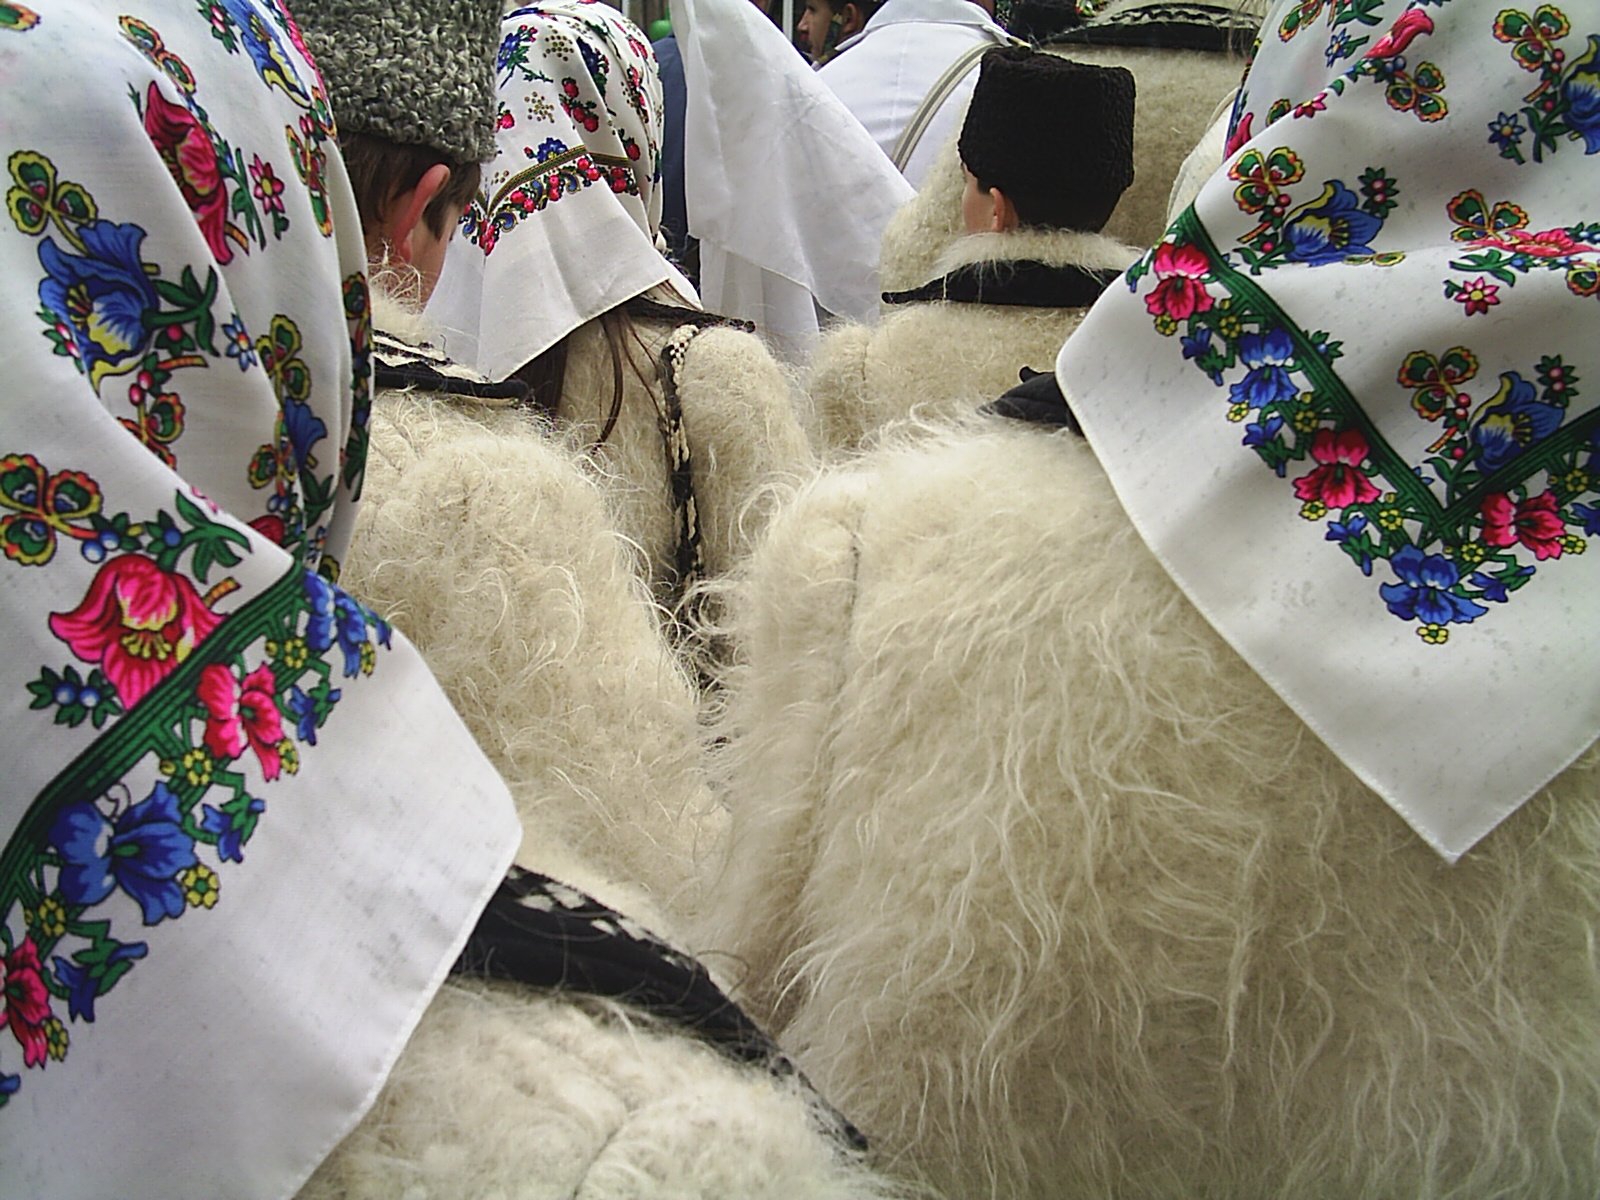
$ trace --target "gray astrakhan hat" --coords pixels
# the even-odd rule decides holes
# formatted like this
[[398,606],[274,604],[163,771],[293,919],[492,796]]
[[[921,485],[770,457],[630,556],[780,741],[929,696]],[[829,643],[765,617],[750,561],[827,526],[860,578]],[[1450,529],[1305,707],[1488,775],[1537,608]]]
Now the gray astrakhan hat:
[[336,123],[342,131],[377,135],[399,143],[427,146],[457,162],[486,161],[494,157],[497,107],[494,69],[501,22],[501,0],[297,0],[291,9],[326,83]]

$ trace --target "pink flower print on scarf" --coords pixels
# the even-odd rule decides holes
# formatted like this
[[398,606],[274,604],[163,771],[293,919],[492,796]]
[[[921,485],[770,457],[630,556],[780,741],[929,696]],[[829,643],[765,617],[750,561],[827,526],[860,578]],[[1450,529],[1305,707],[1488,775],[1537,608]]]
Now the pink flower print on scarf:
[[270,665],[262,664],[239,681],[228,666],[213,663],[202,669],[198,689],[199,698],[208,712],[204,737],[205,746],[221,761],[236,759],[248,747],[254,750],[262,766],[264,778],[270,782],[280,774],[280,744],[284,737],[280,714],[275,701],[276,682]]
[[1341,510],[1353,504],[1365,504],[1379,498],[1380,492],[1360,468],[1369,455],[1369,444],[1359,431],[1322,429],[1313,438],[1311,455],[1320,465],[1304,476],[1294,481],[1295,494],[1304,501],[1320,501],[1330,510]]
[[23,1060],[27,1067],[43,1066],[48,1055],[48,1039],[44,1026],[51,1016],[48,991],[41,977],[41,967],[32,937],[25,937],[10,954],[0,959],[0,1012],[23,1050]]
[[1164,243],[1156,251],[1152,266],[1159,281],[1145,301],[1147,309],[1152,315],[1169,317],[1176,321],[1185,320],[1196,313],[1208,311],[1214,302],[1201,281],[1208,269],[1208,262],[1203,252],[1195,246]]
[[161,95],[158,85],[153,82],[148,87],[144,117],[145,129],[191,210],[216,261],[221,264],[229,263],[233,256],[228,241],[228,198],[217,163],[216,150],[206,128],[182,105],[168,103]]
[[51,614],[48,626],[81,660],[99,665],[115,689],[122,704],[129,709],[187,658],[194,648],[221,623],[187,578],[161,570],[151,558],[129,553],[107,561],[97,573],[83,601],[72,612]]

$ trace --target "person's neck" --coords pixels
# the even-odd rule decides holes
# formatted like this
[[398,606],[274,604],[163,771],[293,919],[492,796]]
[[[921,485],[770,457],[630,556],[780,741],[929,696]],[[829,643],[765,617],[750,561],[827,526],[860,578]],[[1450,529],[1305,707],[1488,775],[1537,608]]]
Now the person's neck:
[[391,336],[412,346],[431,341],[429,322],[424,318],[425,298],[422,294],[422,280],[415,268],[379,259],[368,263],[368,278],[374,327]]

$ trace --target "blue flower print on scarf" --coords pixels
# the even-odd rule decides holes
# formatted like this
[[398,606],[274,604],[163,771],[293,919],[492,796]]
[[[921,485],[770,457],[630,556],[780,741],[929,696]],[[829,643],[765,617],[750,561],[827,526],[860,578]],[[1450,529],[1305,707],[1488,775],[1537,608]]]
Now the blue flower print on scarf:
[[[1274,412],[1261,421],[1248,423],[1241,444],[1248,447],[1260,447],[1272,442],[1283,428],[1284,418]],[[1279,474],[1284,474],[1280,469]]]
[[[297,685],[293,685],[288,695],[287,704],[289,714],[295,723],[298,738],[310,745],[315,745],[317,726],[315,702],[311,696]],[[340,689],[332,689],[329,693],[328,704],[336,703],[341,695]]]
[[1590,34],[1588,40],[1588,51],[1574,64],[1568,77],[1562,86],[1562,96],[1568,106],[1566,121],[1570,128],[1584,139],[1586,155],[1600,152],[1600,35]]
[[155,284],[144,268],[140,252],[145,231],[136,225],[97,220],[84,224],[80,230],[85,256],[65,253],[48,237],[39,246],[39,260],[46,274],[37,289],[42,307],[69,329],[84,368],[96,384],[106,372],[116,370],[141,357],[152,339],[144,317],[158,306]]
[[1336,542],[1350,553],[1365,576],[1370,576],[1373,568],[1373,558],[1371,553],[1365,549],[1360,537],[1367,527],[1368,521],[1364,515],[1358,513],[1343,521],[1330,521],[1324,540]]
[[577,45],[585,65],[601,96],[605,95],[609,65],[606,57],[584,40],[578,39]]
[[184,832],[176,796],[162,783],[157,783],[149,797],[123,811],[113,823],[93,803],[77,802],[63,808],[52,827],[49,840],[61,856],[60,890],[71,904],[87,906],[99,903],[117,887],[140,904],[145,924],[151,925],[184,912],[184,891],[175,878],[182,871],[197,864],[193,838]]
[[527,155],[538,163],[542,163],[550,159],[566,153],[568,149],[567,145],[559,139],[552,137],[545,139],[536,150],[532,149],[526,150]]
[[308,623],[306,633],[307,642],[312,650],[319,653],[332,646],[334,639],[334,614],[336,591],[328,581],[313,572],[307,571],[304,576],[304,587],[309,603]]
[[201,829],[216,836],[217,853],[223,861],[244,862],[242,849],[246,835],[253,827],[255,820],[265,811],[265,801],[252,796],[242,810],[231,815],[209,805],[202,805]]
[[1238,357],[1249,369],[1245,377],[1230,386],[1230,397],[1236,403],[1244,403],[1255,410],[1293,397],[1298,390],[1285,367],[1293,359],[1293,344],[1288,332],[1281,328],[1274,328],[1263,334],[1247,334],[1238,339]]
[[1471,434],[1484,470],[1494,471],[1524,451],[1529,445],[1550,435],[1561,425],[1565,412],[1562,407],[1537,400],[1535,387],[1515,371],[1502,373],[1500,388],[1479,410]]
[[108,976],[115,978],[130,969],[133,962],[146,956],[148,948],[144,942],[124,943],[109,941],[105,946],[79,955],[80,960],[93,957],[95,961],[70,961],[58,956],[53,959],[56,979],[68,989],[68,1008],[70,1018],[91,1023],[95,1020],[94,1000],[110,987],[104,982]]
[[513,56],[523,40],[519,32],[514,32],[505,36],[497,50],[496,59],[496,71],[505,71],[513,64]]
[[283,405],[283,418],[285,431],[289,439],[297,466],[302,474],[317,465],[312,453],[312,448],[327,435],[327,427],[307,403],[290,400]]
[[336,598],[336,633],[344,658],[344,675],[351,678],[358,673],[360,665],[360,648],[367,644],[367,631],[366,618],[360,606],[348,596],[341,594]]
[[[1198,367],[1212,352],[1212,332],[1209,328],[1203,327],[1193,334],[1180,337],[1184,360],[1195,360]],[[1223,381],[1221,370],[1214,366],[1202,367],[1215,386],[1221,386]]]
[[1453,562],[1441,555],[1427,555],[1415,545],[1404,547],[1391,557],[1390,564],[1401,582],[1380,585],[1379,591],[1391,614],[1405,621],[1418,620],[1428,624],[1470,623],[1489,609],[1450,591],[1459,583],[1459,571]]
[[353,598],[341,593],[336,600],[336,635],[344,657],[343,672],[346,677],[355,677],[363,669],[363,653],[370,645],[368,635],[369,620],[378,625],[381,643],[387,647],[389,641],[388,626],[371,615]]
[[1363,210],[1357,195],[1339,181],[1327,181],[1320,197],[1291,214],[1283,229],[1288,242],[1287,256],[1289,260],[1314,265],[1322,265],[1354,256],[1374,253],[1369,243],[1382,227],[1382,220]]
[[[343,654],[343,672],[346,677],[353,677],[365,670],[370,671],[368,655],[372,652],[369,628],[376,631],[378,644],[386,648],[390,645],[391,629],[387,622],[366,610],[360,603],[336,589],[319,576],[309,572],[305,575],[305,588],[311,606],[306,633],[307,644],[316,652],[325,651],[337,642]],[[297,725],[303,721],[302,715],[296,712]]]
[[1476,571],[1469,579],[1469,583],[1478,589],[1484,599],[1497,603],[1507,603],[1513,587],[1519,585],[1518,581],[1524,580],[1534,575],[1536,568],[1530,565],[1523,565],[1498,577],[1493,577]]
[[311,100],[299,82],[299,75],[274,31],[258,10],[241,0],[220,0],[223,6],[238,27],[242,43],[263,82],[278,87],[291,97],[305,105]]

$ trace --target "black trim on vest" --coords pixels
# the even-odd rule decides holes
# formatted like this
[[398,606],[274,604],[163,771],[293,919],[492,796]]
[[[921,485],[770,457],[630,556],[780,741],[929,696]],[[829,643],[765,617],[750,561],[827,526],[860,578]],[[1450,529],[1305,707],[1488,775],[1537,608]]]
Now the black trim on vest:
[[1077,266],[1058,266],[1031,259],[996,263],[980,263],[960,267],[946,275],[912,290],[882,293],[883,303],[890,305],[937,301],[1044,308],[1079,308],[1091,306],[1102,292],[1123,273],[1119,270],[1086,268]]
[[526,402],[529,388],[520,381],[512,377],[500,383],[480,382],[444,374],[425,362],[416,361],[393,363],[377,358],[375,362],[375,383],[381,389],[392,390],[410,387],[433,392],[482,400],[516,403]]
[[[798,1074],[795,1067],[765,1032],[719,988],[701,962],[654,937],[649,931],[587,894],[551,878],[513,865],[491,898],[452,969],[452,974],[506,980],[537,988],[624,1001],[695,1035],[734,1061],[761,1066],[779,1078]],[[848,1120],[821,1100],[829,1131],[851,1150],[865,1151],[867,1140]]]
[[375,384],[378,388],[396,390],[410,387],[451,395],[489,401],[521,403],[527,400],[529,390],[526,384],[513,377],[499,383],[465,372],[435,346],[428,342],[412,343],[376,327],[372,333]]

